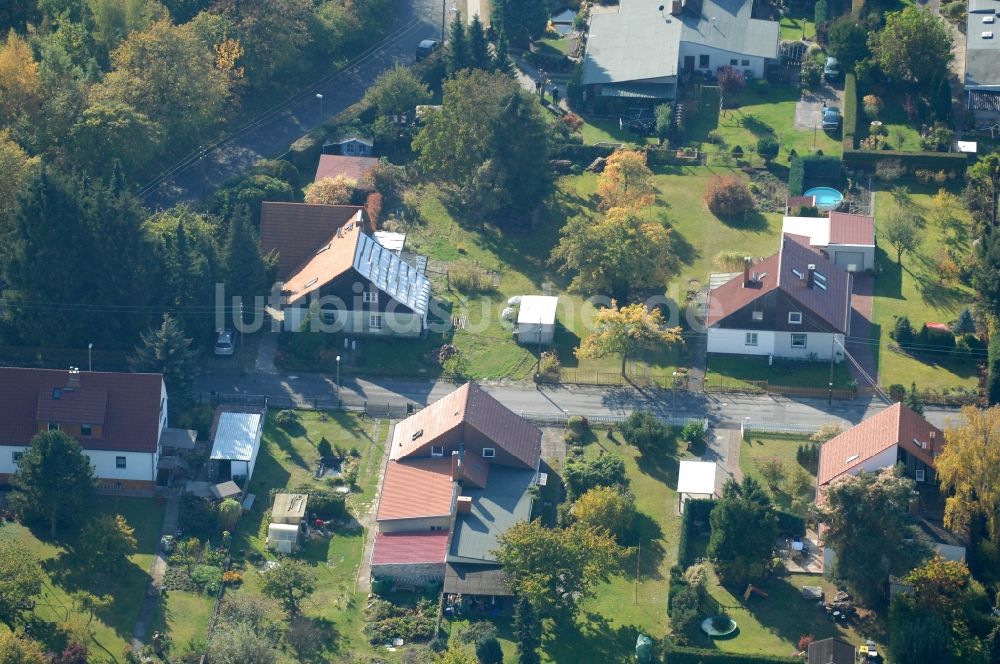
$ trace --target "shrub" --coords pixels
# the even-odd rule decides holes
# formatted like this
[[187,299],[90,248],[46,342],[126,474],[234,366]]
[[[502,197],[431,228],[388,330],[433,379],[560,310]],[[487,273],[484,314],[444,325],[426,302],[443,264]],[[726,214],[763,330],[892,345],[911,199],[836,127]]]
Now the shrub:
[[945,152],[950,148],[954,137],[954,131],[943,125],[937,125],[920,139],[921,149],[932,152]]
[[956,346],[955,336],[950,330],[935,328],[929,328],[925,323],[919,332],[916,336],[916,343],[921,347],[920,350],[929,350],[933,348],[952,349]]
[[218,592],[223,574],[221,568],[215,566],[205,565],[200,565],[195,567],[191,575],[192,580],[196,583],[208,594],[214,594]]
[[863,97],[863,106],[865,114],[869,119],[873,120],[877,119],[878,115],[883,111],[883,103],[878,96],[870,94]]
[[483,620],[470,623],[466,628],[458,633],[457,637],[459,642],[466,644],[474,644],[487,639],[496,637],[497,633],[497,627],[490,621]]
[[539,366],[540,374],[544,379],[552,381],[558,381],[561,369],[561,364],[557,355],[554,351],[545,351],[542,354]]
[[218,534],[218,528],[219,524],[217,510],[213,504],[199,497],[185,494],[182,498],[179,519],[179,524],[185,533],[202,537],[212,537]]
[[332,520],[342,518],[347,514],[345,494],[335,492],[329,486],[310,484],[297,487],[295,492],[308,494],[308,510],[318,518],[325,520]]
[[333,448],[329,441],[325,437],[321,437],[321,440],[317,444],[317,450],[321,458],[326,459],[332,456],[333,452]]
[[[811,58],[807,58],[803,62],[801,66],[800,80],[803,87],[810,88],[818,86],[821,82],[823,65]],[[825,3],[824,0],[819,1]]]
[[758,95],[763,96],[768,94],[770,88],[769,83],[766,79],[757,79],[754,83],[755,90]]
[[768,165],[778,154],[779,150],[779,144],[773,137],[766,136],[759,139],[757,143],[757,152]]
[[712,213],[719,217],[732,217],[743,214],[753,209],[754,201],[745,181],[736,175],[728,176],[714,176],[710,182],[705,197],[705,201]]
[[785,476],[785,470],[783,462],[777,456],[763,460],[759,465],[759,469],[765,483],[772,492],[775,492]]
[[648,411],[635,411],[618,426],[624,440],[638,449],[644,454],[653,451],[670,451],[664,448],[672,441],[672,432],[668,426],[663,423]]
[[567,429],[580,436],[587,432],[590,428],[589,422],[585,416],[570,416],[567,421]]
[[896,383],[889,386],[888,394],[893,401],[897,402],[901,401],[905,398],[906,394],[906,388],[904,385]]
[[703,422],[690,422],[681,429],[681,437],[687,444],[689,448],[693,448],[704,443],[705,435],[705,428]]
[[717,71],[717,81],[725,96],[734,96],[738,95],[744,90],[746,82],[744,73],[728,64]]
[[810,635],[802,635],[798,641],[797,646],[799,651],[807,651],[810,644],[814,642],[814,637]]
[[902,348],[913,343],[914,335],[912,326],[907,316],[899,316],[895,322],[893,331],[891,336]]
[[584,121],[580,116],[573,112],[569,112],[562,118],[562,122],[573,132],[577,131],[584,125]]
[[475,653],[479,664],[502,664],[503,660],[503,654],[501,646],[498,640],[494,636],[481,640],[476,643]]
[[285,410],[280,410],[275,416],[275,424],[282,429],[288,430],[299,424],[299,416],[296,411],[287,409]]
[[243,576],[241,572],[236,570],[228,570],[222,574],[222,584],[237,585],[243,582]]
[[967,307],[963,309],[958,318],[952,327],[955,334],[967,335],[976,333],[976,324],[974,319],[970,310]]

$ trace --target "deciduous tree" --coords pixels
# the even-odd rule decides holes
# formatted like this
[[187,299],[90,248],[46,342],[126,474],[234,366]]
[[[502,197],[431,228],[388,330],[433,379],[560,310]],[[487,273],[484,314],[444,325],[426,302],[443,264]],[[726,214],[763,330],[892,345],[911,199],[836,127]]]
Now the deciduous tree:
[[59,520],[75,522],[74,518],[84,510],[93,494],[95,485],[94,470],[78,442],[62,431],[45,431],[36,435],[18,463],[17,471],[14,475],[15,499],[25,513],[42,518],[48,523],[50,534],[54,538]]
[[580,601],[592,595],[594,586],[609,579],[620,567],[622,551],[608,533],[578,525],[565,529],[549,529],[536,520],[516,524],[499,537],[499,549],[494,552],[512,581],[512,587],[518,595],[528,598],[541,616],[573,616],[579,608]]
[[80,540],[80,551],[83,557],[90,565],[102,571],[112,571],[121,569],[128,562],[128,557],[138,551],[138,544],[133,529],[122,515],[114,515],[107,514],[93,517],[82,530]]
[[587,459],[571,457],[567,460],[563,475],[569,498],[574,499],[595,487],[610,487],[622,491],[626,490],[630,484],[623,460],[618,455],[606,454],[594,459]]
[[412,112],[417,105],[425,104],[430,101],[431,95],[429,89],[411,69],[398,63],[392,68],[387,70],[378,76],[374,82],[365,92],[365,101],[375,107],[379,116],[389,116]]
[[868,57],[870,52],[868,46],[868,31],[858,20],[854,15],[846,15],[839,18],[831,24],[827,32],[827,46],[829,54],[836,59],[842,68],[847,71],[853,71],[856,63]]
[[909,512],[909,503],[916,484],[895,469],[888,469],[875,473],[863,473],[838,479],[825,489],[824,504],[820,511],[822,522],[828,527],[825,542],[837,555],[835,576],[845,581],[855,595],[865,602],[873,602],[890,574],[901,575],[909,571],[930,554],[927,546],[917,537],[912,516]]
[[573,504],[572,513],[576,522],[588,527],[601,528],[612,534],[619,543],[623,543],[632,531],[636,514],[635,496],[630,492],[625,492],[609,487],[595,487],[580,496]]
[[158,151],[163,134],[159,125],[127,103],[112,100],[108,101],[97,101],[85,109],[79,119],[69,130],[69,142],[74,153],[74,161],[90,173],[99,177],[106,177],[110,170],[108,155],[115,155],[127,173],[141,173]]
[[952,38],[943,20],[931,13],[928,8],[909,6],[900,11],[887,14],[884,28],[872,35],[871,42],[873,53],[883,72],[891,77],[916,82],[926,86],[946,69],[952,58]]
[[8,632],[0,633],[0,664],[48,664],[49,660],[46,656],[40,644],[23,635]]
[[640,450],[642,454],[672,455],[676,453],[675,435],[670,428],[650,412],[646,410],[635,410],[618,426],[618,430],[626,442]]
[[710,211],[718,217],[736,217],[752,210],[754,206],[754,201],[745,181],[739,175],[721,176],[716,175],[711,179],[705,195],[705,201]]
[[0,49],[0,127],[13,127],[19,120],[29,118],[35,112],[39,99],[39,84],[38,65],[26,40],[12,31],[7,36],[6,41]]
[[601,198],[603,208],[631,208],[647,206],[653,203],[655,191],[652,181],[653,173],[648,167],[645,152],[634,150],[618,149],[608,157],[605,167],[598,180],[597,193]]
[[208,652],[210,660],[213,664],[274,664],[277,660],[277,652],[274,647],[274,643],[264,635],[255,632],[247,625],[238,625],[232,629],[215,631],[209,643]]
[[[11,542],[2,542],[0,546],[0,619],[12,630],[21,612],[30,606],[33,598],[41,593],[44,576],[38,560],[29,552]],[[8,662],[0,655],[0,663]]]
[[946,501],[945,522],[948,527],[958,529],[968,528],[975,519],[984,519],[992,540],[997,541],[1000,536],[1000,405],[984,409],[968,406],[962,409],[962,422],[947,427],[945,431],[945,443],[937,460],[937,471],[943,493],[948,496]]
[[723,582],[733,587],[739,587],[751,580],[761,578],[769,568],[778,532],[777,518],[769,497],[752,477],[746,476],[741,484],[729,479],[724,486],[722,498],[718,501],[710,516],[711,533],[707,554],[716,561],[716,570]]
[[595,317],[592,332],[586,336],[575,352],[578,358],[596,358],[614,354],[621,357],[621,376],[625,375],[627,358],[640,348],[658,348],[669,345],[683,343],[679,327],[667,328],[658,309],[648,309],[644,304],[638,303],[619,308],[616,301],[612,301],[611,307],[601,309]]
[[284,559],[276,566],[263,573],[263,581],[261,589],[265,595],[279,601],[288,613],[294,616],[299,614],[301,601],[313,593],[316,588],[315,574],[304,562],[293,559]]
[[358,187],[358,183],[355,179],[343,174],[332,177],[327,177],[309,184],[303,190],[305,203],[332,205],[342,205],[350,203],[354,190]]
[[901,209],[896,209],[891,212],[883,225],[882,234],[885,239],[897,252],[897,263],[901,265],[902,254],[912,252],[920,245],[919,228],[914,213]]

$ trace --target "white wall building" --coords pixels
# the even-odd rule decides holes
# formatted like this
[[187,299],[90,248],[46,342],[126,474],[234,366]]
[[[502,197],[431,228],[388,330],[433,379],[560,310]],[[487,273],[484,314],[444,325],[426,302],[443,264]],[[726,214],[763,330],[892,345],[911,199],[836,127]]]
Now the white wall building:
[[554,296],[524,295],[521,299],[517,322],[517,339],[520,344],[551,344],[554,338],[556,314],[558,305],[558,298]]

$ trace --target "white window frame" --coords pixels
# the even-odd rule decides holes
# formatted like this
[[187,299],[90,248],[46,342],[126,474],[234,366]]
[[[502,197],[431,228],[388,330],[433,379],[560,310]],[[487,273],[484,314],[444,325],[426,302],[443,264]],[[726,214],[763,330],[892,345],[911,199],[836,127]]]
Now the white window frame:
[[444,446],[431,446],[431,457],[444,457]]
[[59,431],[61,426],[57,423],[53,422],[48,422],[47,425],[47,431]]
[[750,60],[748,59],[742,59],[741,66],[745,67],[749,67],[750,65]]
[[127,469],[127,456],[116,456],[115,459],[116,469]]
[[710,61],[711,63],[710,54],[699,54],[698,68],[703,69],[707,69],[711,68]]
[[495,458],[496,454],[495,448],[483,448],[482,453],[482,458]]
[[788,324],[802,324],[803,317],[802,312],[798,311],[788,311]]
[[[798,348],[802,349],[807,348],[807,334],[803,333],[792,333],[790,339],[790,346],[793,348]],[[796,344],[796,337],[801,337],[803,343],[799,344]]]
[[381,314],[371,314],[369,318],[369,329],[382,329],[382,323],[383,323]]
[[758,346],[758,332],[746,332],[745,337],[745,346]]
[[915,480],[922,483],[926,481],[926,471],[923,469],[915,469]]
[[88,437],[93,435],[93,425],[89,424],[81,424],[80,428],[81,436],[86,436]]
[[23,451],[12,451],[12,461],[14,465],[18,465],[20,461],[23,457],[24,453]]
[[363,303],[376,304],[378,303],[378,291],[363,291]]

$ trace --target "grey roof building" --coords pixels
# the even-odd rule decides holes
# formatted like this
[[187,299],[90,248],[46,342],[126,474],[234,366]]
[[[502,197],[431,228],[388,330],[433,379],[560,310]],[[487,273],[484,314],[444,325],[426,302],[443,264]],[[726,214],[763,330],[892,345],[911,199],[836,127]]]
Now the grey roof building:
[[496,465],[492,465],[486,489],[463,490],[463,497],[469,497],[469,511],[457,515],[451,547],[448,558],[448,562],[480,564],[496,563],[496,557],[492,552],[498,548],[498,537],[516,523],[529,520],[532,503],[530,488],[536,477],[536,471]]
[[766,62],[778,58],[779,22],[752,17],[754,0],[623,0],[617,13],[597,14],[592,17],[583,70],[583,84],[591,87],[592,93],[604,96],[640,97],[672,99],[676,94],[677,76],[683,72],[711,72],[728,65],[734,66],[756,77],[764,77]]
[[975,114],[978,122],[1000,123],[1000,19],[1000,0],[969,0],[966,36],[966,62],[964,88],[969,94],[968,106]]

